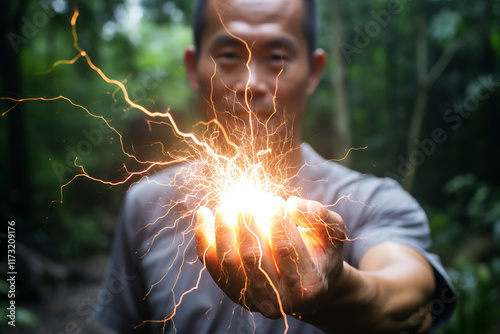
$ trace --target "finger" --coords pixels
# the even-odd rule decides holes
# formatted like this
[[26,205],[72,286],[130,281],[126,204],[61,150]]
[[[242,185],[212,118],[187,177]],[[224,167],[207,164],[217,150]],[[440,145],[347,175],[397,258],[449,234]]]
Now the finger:
[[313,262],[310,258],[310,255],[304,242],[294,221],[287,204],[283,200],[279,203],[280,209],[272,219],[271,232],[271,248],[274,260],[279,271],[281,282],[291,294],[301,293],[302,289],[302,274],[313,269]]
[[297,225],[303,228],[313,229],[322,223],[323,219],[327,217],[328,213],[326,212],[328,211],[321,203],[314,201],[306,200],[293,196],[287,199],[287,208],[291,213]]
[[236,235],[241,262],[249,279],[258,278],[262,278],[262,271],[265,267],[267,274],[273,273],[274,269],[270,256],[268,243],[262,229],[259,228],[259,224],[256,220],[256,217],[253,213],[243,210],[238,212],[237,235]]
[[319,202],[304,200],[297,197],[290,197],[287,202],[287,206],[289,209],[295,222],[300,228],[302,235],[306,235],[317,246],[321,246],[326,247],[330,244],[336,247],[341,244],[348,238],[345,231],[345,224],[340,215],[329,210]]
[[274,313],[270,313],[270,309],[265,307],[266,301],[279,299],[279,293],[277,285],[279,281],[278,275],[271,253],[268,240],[265,232],[261,227],[264,223],[259,221],[254,213],[242,210],[238,212],[237,239],[239,254],[246,278],[245,294],[246,304],[250,309],[258,311],[269,317],[275,317],[281,315],[277,307],[274,308]]
[[224,279],[226,284],[231,280],[234,282],[238,276],[238,271],[241,270],[241,263],[237,253],[234,223],[228,221],[228,219],[223,213],[221,209],[217,209],[215,217],[215,241],[217,258],[221,269],[221,279]]
[[195,231],[196,247],[199,258],[213,276],[218,277],[220,274],[220,269],[215,246],[214,216],[211,210],[205,207],[201,207],[196,214],[196,226]]

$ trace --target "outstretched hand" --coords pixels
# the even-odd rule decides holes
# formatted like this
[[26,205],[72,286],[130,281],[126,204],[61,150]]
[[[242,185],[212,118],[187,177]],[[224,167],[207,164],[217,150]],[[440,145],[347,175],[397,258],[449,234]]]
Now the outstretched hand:
[[344,222],[339,215],[327,209],[318,202],[291,197],[286,201],[274,196],[272,205],[276,208],[268,223],[268,229],[262,228],[255,212],[249,212],[242,209],[237,212],[235,221],[230,221],[221,208],[214,213],[203,206],[197,213],[196,238],[198,256],[214,280],[231,300],[253,311],[258,311],[268,318],[276,318],[289,314],[297,317],[313,313],[323,306],[331,298],[339,288],[336,283],[343,272],[343,242],[346,238]]

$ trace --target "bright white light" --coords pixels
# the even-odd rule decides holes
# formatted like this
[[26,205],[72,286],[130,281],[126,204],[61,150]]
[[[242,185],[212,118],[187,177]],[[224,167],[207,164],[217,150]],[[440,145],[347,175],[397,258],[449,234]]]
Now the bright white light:
[[251,213],[255,218],[258,227],[266,236],[270,235],[271,218],[277,214],[280,207],[278,198],[262,191],[259,187],[249,180],[243,179],[241,182],[231,185],[222,193],[220,209],[226,221],[236,227],[239,214]]

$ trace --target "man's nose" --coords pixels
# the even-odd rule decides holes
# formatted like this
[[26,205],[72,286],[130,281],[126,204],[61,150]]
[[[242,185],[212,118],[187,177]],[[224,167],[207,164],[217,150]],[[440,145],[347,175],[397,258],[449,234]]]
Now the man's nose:
[[249,61],[247,75],[244,80],[239,83],[238,92],[241,93],[245,93],[245,89],[249,89],[248,96],[250,98],[256,97],[260,95],[265,95],[268,91],[267,83],[266,81],[265,70],[261,67],[259,67],[256,61]]

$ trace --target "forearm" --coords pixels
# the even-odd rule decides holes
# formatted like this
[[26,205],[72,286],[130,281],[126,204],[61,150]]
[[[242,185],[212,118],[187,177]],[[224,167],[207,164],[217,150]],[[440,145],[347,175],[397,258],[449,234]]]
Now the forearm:
[[404,331],[410,333],[427,333],[431,326],[430,313],[427,307],[434,290],[434,281],[432,269],[428,263],[415,251],[404,246],[389,244],[388,249],[396,247],[397,252],[393,252],[389,255],[379,250],[388,250],[385,246],[374,250],[361,262],[360,267],[364,270],[357,270],[344,262],[343,273],[338,282],[338,288],[331,293],[325,306],[319,311],[314,314],[304,316],[303,320],[312,324],[329,333],[397,333]]

